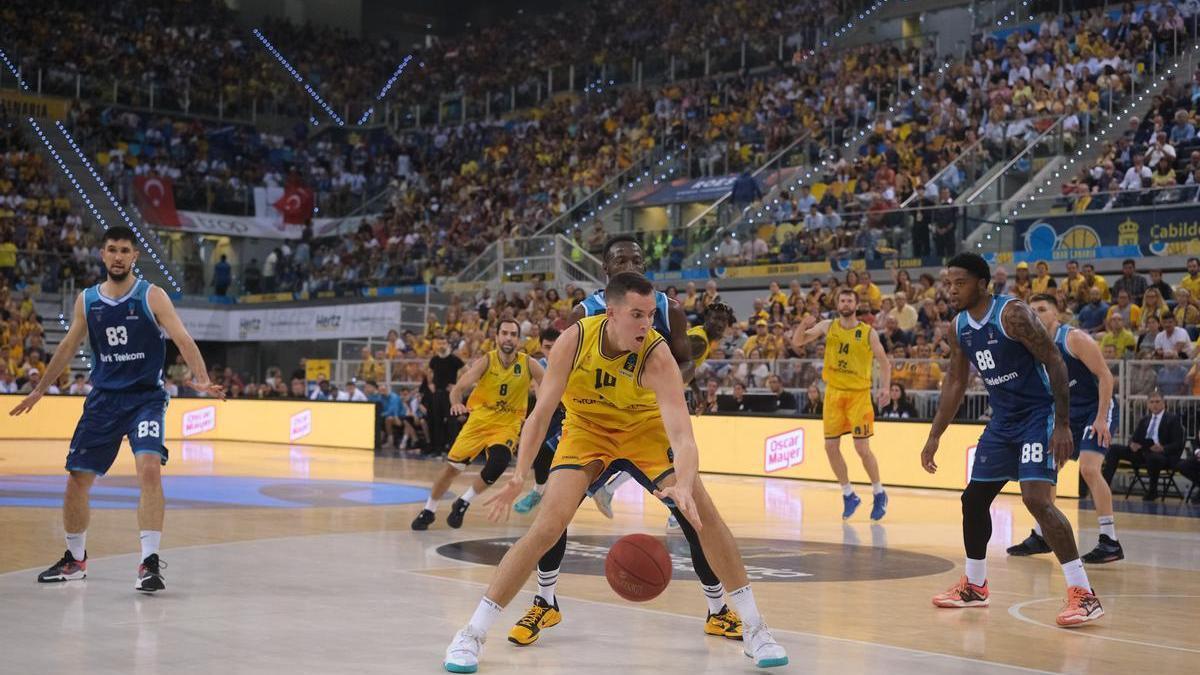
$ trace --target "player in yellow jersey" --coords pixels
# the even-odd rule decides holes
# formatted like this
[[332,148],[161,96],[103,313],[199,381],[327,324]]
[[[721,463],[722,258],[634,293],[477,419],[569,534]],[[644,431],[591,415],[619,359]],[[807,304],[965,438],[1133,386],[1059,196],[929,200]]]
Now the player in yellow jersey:
[[[451,415],[470,414],[449,452],[445,467],[434,483],[425,507],[412,522],[412,530],[426,530],[434,521],[437,504],[455,478],[478,456],[484,455],[485,463],[471,488],[454,502],[446,524],[458,529],[473,498],[484,491],[500,477],[509,465],[527,410],[531,380],[540,384],[543,374],[542,366],[517,349],[520,338],[520,325],[511,318],[501,320],[497,326],[497,349],[488,352],[471,364],[450,391]],[[462,401],[463,391],[475,386],[465,406]]]
[[856,450],[871,481],[874,497],[871,520],[880,520],[886,512],[888,499],[881,483],[877,461],[870,448],[869,439],[873,434],[874,413],[871,394],[873,361],[878,361],[881,383],[878,395],[880,407],[888,403],[892,368],[876,330],[857,319],[858,297],[856,292],[848,288],[840,291],[837,298],[838,318],[817,322],[815,316],[807,315],[793,335],[793,346],[798,350],[806,344],[822,337],[826,339],[825,359],[822,376],[826,384],[823,411],[825,446],[833,470],[842,487],[844,502],[843,519],[849,519],[861,503],[850,483],[847,467],[840,450],[841,436],[850,433]]
[[557,403],[562,400],[567,412],[546,492],[530,530],[507,551],[467,627],[459,631],[445,652],[444,666],[449,672],[475,673],[487,630],[524,584],[540,556],[559,540],[592,483],[613,463],[624,467],[664,502],[671,502],[698,532],[704,550],[719,578],[732,590],[730,597],[743,622],[743,650],[760,668],[787,664],[786,652],[772,637],[756,607],[737,545],[698,476],[698,453],[681,387],[679,369],[663,338],[651,328],[656,306],[653,286],[640,274],[627,272],[612,275],[605,290],[606,312],[583,319],[563,332],[552,351],[535,408],[522,431],[516,474],[489,501],[493,517],[507,517],[514,499],[520,495]]

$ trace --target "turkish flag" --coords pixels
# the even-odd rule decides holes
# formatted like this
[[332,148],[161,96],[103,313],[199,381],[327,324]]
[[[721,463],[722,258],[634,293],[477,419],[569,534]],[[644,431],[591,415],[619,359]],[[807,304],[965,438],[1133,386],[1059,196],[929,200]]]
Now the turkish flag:
[[159,176],[139,176],[134,178],[135,202],[144,220],[153,225],[168,227],[181,227],[181,222],[175,205],[173,193],[173,184],[170,178]]
[[297,183],[289,183],[283,196],[272,205],[282,214],[284,224],[305,225],[311,217],[314,209],[314,196],[311,189]]

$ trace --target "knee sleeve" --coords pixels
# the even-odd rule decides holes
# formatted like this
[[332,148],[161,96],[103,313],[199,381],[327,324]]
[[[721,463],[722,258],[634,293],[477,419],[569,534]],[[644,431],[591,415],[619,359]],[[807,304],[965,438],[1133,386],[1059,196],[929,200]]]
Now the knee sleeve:
[[540,448],[533,465],[535,481],[536,485],[543,485],[547,482],[555,450],[547,445],[543,444]]
[[968,558],[983,560],[986,556],[986,548],[992,532],[990,506],[1005,484],[1005,481],[971,481],[961,495],[963,521],[962,522],[964,545]]
[[707,586],[713,586],[721,583],[705,557],[698,534],[694,528],[678,508],[671,507],[670,510],[677,521],[684,536],[688,543],[694,570],[701,583]]
[[567,531],[564,529],[558,541],[539,559],[537,569],[543,573],[554,572],[560,569],[564,558],[567,544]]
[[487,457],[486,462],[480,473],[480,477],[486,484],[491,485],[502,475],[509,465],[512,455],[511,451],[506,447],[502,445],[493,445],[487,449]]

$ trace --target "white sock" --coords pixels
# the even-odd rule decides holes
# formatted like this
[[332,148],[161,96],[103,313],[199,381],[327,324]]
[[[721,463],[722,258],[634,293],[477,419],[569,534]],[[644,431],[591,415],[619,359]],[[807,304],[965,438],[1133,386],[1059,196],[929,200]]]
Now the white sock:
[[969,583],[980,587],[986,583],[987,577],[986,560],[977,560],[966,558],[965,571]]
[[476,490],[471,486],[465,493],[461,495],[460,499],[465,502],[469,504],[473,500],[476,495]]
[[559,575],[559,569],[545,572],[541,570],[537,570],[538,582],[538,594],[551,605],[554,605],[556,601],[555,591]]
[[709,614],[718,614],[725,606],[724,597],[724,589],[722,584],[718,582],[718,584],[711,586],[701,584],[708,606]]
[[544,494],[546,488],[545,484],[535,484],[533,491],[539,495]]
[[424,509],[432,512],[436,512],[438,505],[438,499],[431,497],[427,499]]
[[845,483],[841,485],[841,487],[843,496],[846,497],[853,495],[854,491],[852,485],[849,483]]
[[1098,518],[1101,534],[1107,536],[1112,540],[1117,541],[1117,537],[1115,531],[1115,520],[1114,516],[1110,515],[1108,516],[1101,516]]
[[735,611],[739,614],[744,626],[751,627],[760,625],[762,622],[762,618],[758,611],[751,587],[747,585],[729,593],[730,600],[734,606]]
[[880,494],[884,492],[883,483],[877,482],[871,484],[872,486],[873,494]]
[[1033,530],[1039,537],[1044,537],[1042,528],[1040,524],[1035,522]]
[[1091,588],[1081,559],[1077,559],[1061,564],[1068,586],[1076,586],[1090,590]]
[[605,488],[610,494],[614,494],[619,487],[634,477],[626,472],[621,472],[606,485]]
[[150,556],[158,553],[162,535],[161,531],[141,530],[140,534],[141,551],[142,561]]
[[67,533],[65,536],[67,548],[76,561],[83,561],[86,556],[86,531],[75,534]]
[[493,623],[499,616],[502,610],[500,606],[487,598],[483,597],[468,624],[468,628],[480,636],[485,635]]

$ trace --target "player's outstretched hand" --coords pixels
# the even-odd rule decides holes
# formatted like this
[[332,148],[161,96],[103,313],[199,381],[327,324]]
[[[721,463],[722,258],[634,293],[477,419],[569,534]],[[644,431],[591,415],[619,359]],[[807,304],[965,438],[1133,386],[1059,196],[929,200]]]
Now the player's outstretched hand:
[[1073,451],[1073,440],[1068,426],[1059,424],[1055,424],[1053,431],[1050,438],[1050,447],[1055,460],[1055,466],[1059,468],[1063,467],[1069,460]]
[[19,404],[10,411],[10,416],[18,416],[30,411],[43,396],[43,392],[36,389],[26,396]]
[[469,410],[464,403],[456,403],[451,405],[450,412],[452,416],[463,416],[469,414]]
[[668,487],[653,491],[654,495],[662,501],[670,500],[682,513],[695,530],[702,530],[702,525],[691,492],[680,490],[676,484]]
[[225,388],[221,385],[215,384],[209,381],[192,380],[192,387],[196,390],[204,393],[211,397],[224,401],[226,398]]
[[515,475],[508,481],[485,502],[485,506],[489,507],[488,517],[491,522],[503,522],[507,520],[513,504],[522,491],[525,480]]
[[922,467],[930,474],[936,473],[938,467],[934,459],[934,457],[938,449],[938,441],[934,439],[929,439],[921,453],[921,459]]

